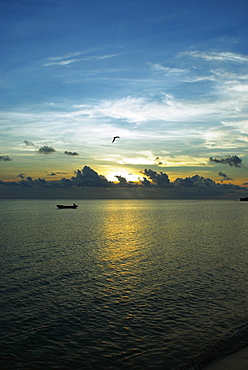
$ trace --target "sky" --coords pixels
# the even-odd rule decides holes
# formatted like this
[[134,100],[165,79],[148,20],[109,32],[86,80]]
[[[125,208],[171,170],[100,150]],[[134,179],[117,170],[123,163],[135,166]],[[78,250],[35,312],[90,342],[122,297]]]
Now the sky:
[[[205,189],[211,187],[218,197],[246,192],[248,180],[248,39],[248,3],[244,0],[210,0],[206,1],[190,0],[35,0],[0,0],[0,40],[1,44],[0,67],[1,72],[0,101],[0,191],[14,186],[16,192],[22,187],[41,189],[90,186],[111,187],[115,185],[119,187],[167,188],[195,188],[199,186]],[[112,143],[113,136],[119,137]]]

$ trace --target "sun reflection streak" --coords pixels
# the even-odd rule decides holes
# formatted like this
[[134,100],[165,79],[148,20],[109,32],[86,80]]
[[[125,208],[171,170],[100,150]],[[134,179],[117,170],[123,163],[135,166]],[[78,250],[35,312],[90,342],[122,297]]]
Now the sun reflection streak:
[[[132,212],[131,208],[133,208],[130,201],[125,202],[125,206],[123,208],[123,201],[121,208],[118,202],[113,201],[109,209],[108,215],[105,221],[104,235],[103,238],[105,242],[104,248],[105,254],[105,259],[110,263],[114,263],[123,268],[127,267],[129,263],[133,261],[133,258],[137,257],[139,247],[141,243],[140,243],[139,239],[141,231],[141,223],[138,218],[136,212]],[[130,202],[130,206],[128,205]]]
[[144,258],[144,239],[143,235],[144,229],[144,224],[141,220],[140,215],[141,209],[131,201],[112,201],[108,202],[108,209],[104,224],[102,228],[102,237],[101,252],[99,256],[102,273],[102,284],[98,293],[102,295],[105,302],[105,309],[121,312],[121,325],[128,326],[128,322],[133,321],[136,314],[133,310],[133,304],[144,294],[143,285],[143,281],[142,262]]

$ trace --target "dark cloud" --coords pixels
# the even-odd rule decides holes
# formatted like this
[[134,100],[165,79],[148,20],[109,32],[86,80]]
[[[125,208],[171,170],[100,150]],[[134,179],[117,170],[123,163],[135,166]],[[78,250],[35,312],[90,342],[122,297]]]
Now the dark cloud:
[[19,178],[24,179],[26,177],[25,173],[20,173],[18,176]]
[[238,167],[242,167],[242,158],[241,160],[238,156],[234,155],[235,156],[230,156],[223,158],[218,157],[216,158],[211,157],[210,156],[209,161],[212,162],[223,164],[228,164],[230,166]]
[[144,180],[140,180],[140,183],[145,187],[151,187],[152,185],[150,181],[145,178],[142,179]]
[[163,163],[158,156],[155,158],[155,164],[159,166],[162,165],[163,165]]
[[231,180],[232,180],[232,178],[228,178],[230,177],[221,171],[217,174],[220,174],[218,175],[224,178],[220,181]]
[[207,188],[214,187],[219,184],[217,184],[212,180],[208,178],[205,178],[201,176],[197,175],[196,175],[192,177],[186,177],[185,179],[179,178],[176,179],[174,183],[174,184],[176,187],[188,188],[196,187],[194,188]]
[[64,176],[66,173],[67,172],[55,171],[57,172],[53,171],[52,172],[44,171],[46,172],[46,176],[53,177],[54,176],[63,174]]
[[[69,179],[63,178],[59,180],[46,181],[45,179],[38,178],[37,180],[33,180],[32,177],[28,177],[24,178],[24,176],[17,184],[21,186],[30,187],[35,187],[39,186],[44,187],[82,187],[86,186],[91,187],[107,187],[114,186],[113,182],[107,180],[104,176],[100,175],[89,167],[85,165],[82,170],[75,171],[75,175]],[[54,176],[58,173],[52,172],[47,176]]]
[[88,166],[83,166],[85,167],[81,170],[77,170],[75,173],[76,176],[71,178],[72,183],[76,185],[77,186],[89,186],[104,187],[109,186],[114,183],[108,181],[104,176],[100,175]]
[[76,152],[66,151],[63,153],[69,156],[76,156],[80,155]]
[[36,181],[38,180],[34,180],[33,182],[32,177],[25,177],[27,178],[23,179],[19,182],[20,186],[27,187],[33,187],[35,185],[35,181]]
[[146,176],[151,180],[152,180],[153,183],[159,187],[166,187],[170,185],[170,182],[169,178],[167,174],[162,172],[158,173],[157,172],[150,169],[145,169],[143,173]]
[[0,161],[11,161],[12,160],[8,155],[4,156],[6,155],[2,156],[0,156]]
[[126,178],[123,177],[119,175],[114,176],[118,179],[119,183],[119,185],[123,186],[127,186],[127,182]]
[[24,139],[24,143],[28,146],[34,146],[34,145],[31,141],[25,140]]
[[[6,187],[10,189],[14,187],[14,197],[17,197],[19,188],[34,188],[38,195],[39,188],[47,189],[57,188],[62,189],[75,189],[85,187],[86,193],[90,187],[94,188],[99,187],[107,189],[111,187],[111,192],[108,192],[108,197],[118,189],[125,188],[127,192],[125,194],[129,195],[133,192],[137,198],[141,197],[148,198],[152,197],[163,198],[193,199],[220,198],[238,198],[245,195],[248,189],[237,185],[216,183],[212,180],[198,175],[184,178],[177,178],[174,182],[170,182],[168,175],[162,172],[158,173],[150,169],[145,169],[142,173],[145,177],[137,183],[129,182],[122,176],[116,176],[120,183],[115,183],[107,180],[104,176],[100,175],[88,166],[84,166],[82,170],[77,170],[74,175],[70,178],[55,179],[50,181],[40,178],[33,180],[31,176],[25,177],[24,172],[18,175],[21,180],[17,182],[8,181],[6,182],[0,180],[0,184],[1,188]],[[97,192],[97,198],[104,190],[99,189]],[[227,175],[221,172],[221,176],[225,179]],[[53,176],[58,172],[52,172],[48,175]],[[44,190],[41,194],[45,195]],[[49,194],[48,189],[46,193]]]
[[44,155],[50,154],[55,152],[57,151],[53,148],[48,146],[44,146],[40,148],[39,147],[38,153],[41,154],[46,154]]

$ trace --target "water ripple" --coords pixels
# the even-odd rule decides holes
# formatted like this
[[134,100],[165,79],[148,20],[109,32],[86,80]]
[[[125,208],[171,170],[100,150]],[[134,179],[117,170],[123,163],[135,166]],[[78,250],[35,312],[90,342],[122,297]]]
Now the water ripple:
[[65,212],[58,212],[51,201],[16,201],[3,204],[2,210],[8,221],[8,228],[3,229],[1,253],[2,274],[0,318],[1,322],[1,358],[4,369],[117,369],[180,369],[199,368],[202,364],[216,356],[248,343],[247,256],[246,208],[235,202],[211,202],[188,202],[126,201],[79,201],[79,208],[68,217]]

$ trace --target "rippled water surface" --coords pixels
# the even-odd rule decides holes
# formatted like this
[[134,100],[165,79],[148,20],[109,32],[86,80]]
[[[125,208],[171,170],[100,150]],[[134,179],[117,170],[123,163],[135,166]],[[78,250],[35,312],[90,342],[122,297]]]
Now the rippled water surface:
[[240,347],[248,343],[248,203],[235,201],[115,200],[77,200],[78,209],[57,209],[55,204],[71,201],[35,200],[0,200],[1,222],[1,274],[0,349],[1,369],[16,369],[160,369],[199,368],[214,356]]

